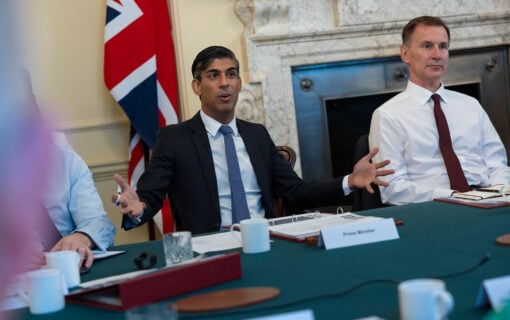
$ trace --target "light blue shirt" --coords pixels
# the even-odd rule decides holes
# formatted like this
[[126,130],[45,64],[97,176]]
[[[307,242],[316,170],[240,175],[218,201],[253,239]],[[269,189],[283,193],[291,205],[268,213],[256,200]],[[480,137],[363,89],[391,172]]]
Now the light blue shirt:
[[[200,110],[200,115],[206,129],[211,148],[217,181],[221,218],[221,226],[229,226],[232,222],[232,210],[230,186],[223,135],[218,131],[222,124],[204,113]],[[260,217],[265,217],[265,212],[262,203],[262,194],[252,165],[243,140],[238,131],[236,124],[235,117],[229,125],[233,131],[233,138],[239,163],[243,184],[247,198],[247,202],[251,218]]]
[[75,152],[63,133],[55,133],[51,154],[48,186],[44,191],[43,202],[62,237],[78,231],[87,234],[101,251],[113,245],[115,233],[115,227],[106,214],[101,200],[94,184],[91,173],[83,159]]

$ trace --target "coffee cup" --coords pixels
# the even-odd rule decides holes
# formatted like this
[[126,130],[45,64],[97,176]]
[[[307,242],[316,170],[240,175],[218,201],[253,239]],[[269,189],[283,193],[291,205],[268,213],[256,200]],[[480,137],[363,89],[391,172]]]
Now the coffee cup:
[[[230,229],[231,234],[239,241],[241,242],[244,253],[258,253],[265,252],[270,250],[270,244],[268,223],[267,219],[261,218],[253,218],[240,221],[240,223],[232,225]],[[239,229],[241,234],[241,239],[234,231],[235,229]]]
[[68,250],[63,251],[49,252],[45,254],[47,266],[50,268],[58,269],[63,275],[68,288],[72,288],[78,286],[80,283],[80,273],[79,269],[80,257],[76,251]]
[[398,292],[400,311],[400,316],[402,320],[436,320],[445,319],[447,315],[453,308],[454,304],[454,300],[451,294],[446,290],[444,281],[437,279],[414,279],[401,282],[398,286]]
[[26,301],[32,314],[44,314],[58,311],[64,308],[65,304],[64,296],[67,291],[64,284],[63,276],[59,270],[48,268],[35,270],[25,274],[25,281],[27,294],[23,291],[18,292],[21,297]]

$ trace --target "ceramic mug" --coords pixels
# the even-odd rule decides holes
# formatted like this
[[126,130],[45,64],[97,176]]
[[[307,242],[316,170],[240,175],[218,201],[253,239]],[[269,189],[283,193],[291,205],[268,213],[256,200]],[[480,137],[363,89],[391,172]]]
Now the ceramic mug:
[[[230,229],[231,234],[239,241],[241,242],[244,253],[258,253],[265,252],[270,250],[269,228],[267,219],[261,218],[253,218],[251,219],[242,220],[239,224],[233,224]],[[241,234],[241,240],[238,236],[234,231],[234,229],[239,229]]]
[[451,294],[446,290],[444,281],[436,279],[414,279],[401,282],[398,286],[398,292],[400,311],[400,316],[402,320],[436,320],[445,319],[448,313],[450,313],[454,305],[454,300]]
[[41,269],[32,271],[25,274],[25,281],[27,294],[24,292],[19,291],[19,295],[26,301],[32,314],[44,314],[58,311],[64,308],[65,304],[64,294],[67,292],[63,276],[59,270],[50,268]]
[[78,286],[80,283],[80,265],[79,267],[80,260],[80,256],[76,251],[68,250],[63,251],[49,252],[45,254],[47,266],[50,268],[58,269],[63,275],[66,282],[68,288],[72,288]]

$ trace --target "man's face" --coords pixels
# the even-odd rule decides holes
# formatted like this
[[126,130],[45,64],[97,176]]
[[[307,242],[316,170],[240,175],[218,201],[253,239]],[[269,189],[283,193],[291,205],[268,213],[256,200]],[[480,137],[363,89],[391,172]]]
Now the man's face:
[[410,78],[413,82],[432,91],[438,90],[442,77],[446,71],[448,63],[449,55],[448,49],[449,45],[448,36],[446,30],[440,26],[435,26],[417,25],[409,43],[401,45],[401,59],[409,65]]
[[193,79],[192,84],[193,92],[200,97],[203,111],[209,116],[222,123],[227,123],[231,121],[235,114],[235,106],[237,102],[239,93],[241,89],[241,80],[237,71],[236,64],[234,60],[227,58],[213,60],[207,68],[201,74],[201,80]]

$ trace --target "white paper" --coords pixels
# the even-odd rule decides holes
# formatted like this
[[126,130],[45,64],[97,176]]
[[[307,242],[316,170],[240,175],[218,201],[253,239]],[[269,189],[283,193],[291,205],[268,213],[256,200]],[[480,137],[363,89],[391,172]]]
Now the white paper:
[[455,193],[451,196],[454,198],[466,199],[473,200],[479,200],[495,198],[500,198],[503,196],[497,192],[487,191],[471,190],[473,191],[469,191],[461,193]]
[[386,219],[372,220],[349,224],[339,225],[321,229],[321,239],[324,245],[327,250],[344,247],[370,243],[394,239],[398,239],[399,237],[394,220],[391,217]]
[[352,213],[345,213],[343,214],[334,214],[324,215],[320,218],[305,220],[279,225],[269,227],[269,229],[272,233],[292,237],[298,239],[308,237],[306,236],[318,235],[321,229],[333,226],[360,223],[360,222],[380,220],[384,218],[369,216],[364,216]]
[[145,270],[140,270],[111,276],[89,281],[87,282],[82,282],[79,286],[83,288],[95,287],[101,285],[106,285],[117,282],[121,280],[124,280],[133,278],[146,273],[157,271],[159,269],[149,269]]
[[121,251],[108,251],[104,252],[100,250],[93,250],[94,259],[96,260],[100,260],[106,258],[124,253],[127,252],[123,250]]
[[[210,252],[220,251],[238,248],[242,247],[241,242],[233,237],[230,232],[221,232],[215,234],[193,237],[192,240],[192,245],[193,251],[202,254]],[[239,239],[241,239],[240,232],[234,231]]]

